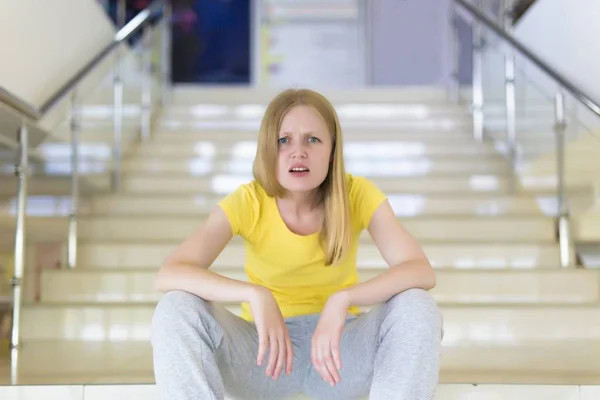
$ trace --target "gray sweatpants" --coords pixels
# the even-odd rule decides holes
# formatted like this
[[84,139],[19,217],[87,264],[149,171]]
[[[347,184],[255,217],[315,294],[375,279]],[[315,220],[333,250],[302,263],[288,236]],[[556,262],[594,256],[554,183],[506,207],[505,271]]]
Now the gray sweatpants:
[[432,400],[438,383],[442,332],[442,317],[431,295],[424,290],[410,289],[395,296],[387,302],[376,306],[363,315],[349,317],[343,332],[340,344],[342,368],[340,372],[341,382],[332,388],[314,369],[311,362],[311,340],[319,315],[293,317],[286,320],[294,351],[293,370],[289,377],[283,372],[277,380],[265,375],[268,353],[262,366],[257,366],[258,336],[254,324],[246,321],[217,304],[213,304],[187,292],[173,291],[164,295],[157,306],[152,320],[152,340],[155,377],[159,395],[165,400],[222,400],[226,395],[234,399],[262,400],[267,399],[282,399],[301,392],[312,398],[327,400],[368,398],[372,400]]

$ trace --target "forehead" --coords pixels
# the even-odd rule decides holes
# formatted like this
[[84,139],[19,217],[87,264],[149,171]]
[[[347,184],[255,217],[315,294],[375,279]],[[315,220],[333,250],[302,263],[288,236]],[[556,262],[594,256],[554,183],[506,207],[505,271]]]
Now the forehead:
[[283,117],[280,130],[307,131],[327,131],[327,126],[324,120],[318,112],[312,107],[304,105],[299,105],[291,108]]

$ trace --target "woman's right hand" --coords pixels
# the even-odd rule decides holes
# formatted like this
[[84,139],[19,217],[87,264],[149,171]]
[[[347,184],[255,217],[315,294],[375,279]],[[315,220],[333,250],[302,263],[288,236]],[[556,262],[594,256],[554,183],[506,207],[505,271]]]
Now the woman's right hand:
[[249,302],[257,330],[259,343],[257,365],[262,365],[268,348],[269,352],[269,358],[265,373],[275,379],[277,379],[284,367],[288,376],[292,373],[293,352],[293,348],[287,327],[275,298],[267,288],[262,287],[258,287]]

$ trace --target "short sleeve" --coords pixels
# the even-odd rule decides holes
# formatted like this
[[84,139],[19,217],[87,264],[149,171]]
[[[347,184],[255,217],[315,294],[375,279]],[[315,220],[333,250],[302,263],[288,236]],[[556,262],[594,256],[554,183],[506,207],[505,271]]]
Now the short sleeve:
[[366,229],[369,225],[372,217],[377,208],[387,199],[386,195],[371,181],[364,177],[350,176],[349,183],[349,195],[353,217],[359,225],[361,229]]
[[229,194],[219,201],[218,205],[224,212],[230,224],[233,234],[248,238],[253,231],[259,214],[260,207],[255,186],[251,183],[241,185],[234,191]]

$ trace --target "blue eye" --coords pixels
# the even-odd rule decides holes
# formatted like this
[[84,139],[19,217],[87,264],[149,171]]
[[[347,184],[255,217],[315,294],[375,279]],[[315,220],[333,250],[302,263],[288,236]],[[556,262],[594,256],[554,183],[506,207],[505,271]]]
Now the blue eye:
[[287,143],[288,138],[284,137],[285,138],[281,138],[277,141],[281,144],[283,144]]
[[321,141],[317,138],[313,136],[314,137],[310,137],[309,140],[309,142],[313,143],[317,143]]

